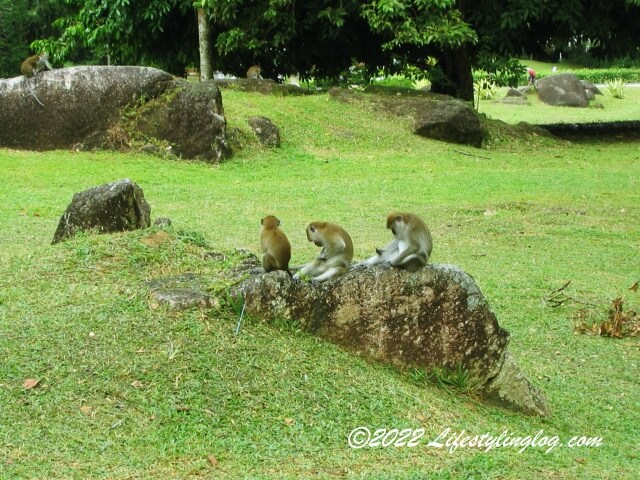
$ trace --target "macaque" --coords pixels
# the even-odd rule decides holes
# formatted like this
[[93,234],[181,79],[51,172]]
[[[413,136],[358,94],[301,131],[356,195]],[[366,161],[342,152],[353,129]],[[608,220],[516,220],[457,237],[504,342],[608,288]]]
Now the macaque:
[[308,225],[306,231],[308,240],[314,242],[316,246],[323,248],[314,261],[300,268],[300,269],[293,278],[297,280],[304,275],[310,276],[312,281],[317,282],[322,282],[329,279],[334,278],[346,272],[353,257],[353,246],[351,237],[343,228],[337,225],[325,222],[313,222]]
[[252,65],[247,71],[247,76],[246,74],[247,79],[262,79],[261,72],[261,67],[258,65]]
[[48,56],[46,53],[42,53],[27,58],[21,65],[21,73],[26,77],[31,77],[44,70],[45,68],[50,70],[54,68],[51,65],[48,60]]
[[391,212],[387,218],[387,228],[391,230],[395,238],[389,245],[382,249],[376,249],[377,254],[362,262],[357,266],[368,266],[388,262],[391,266],[405,269],[411,272],[415,272],[426,265],[432,250],[432,239],[430,231],[423,220],[415,214],[400,212]]
[[262,264],[265,272],[270,272],[276,270],[284,270],[291,276],[289,268],[289,263],[291,256],[291,246],[284,232],[279,228],[280,220],[274,216],[270,215],[265,217],[261,220],[261,230],[260,237],[261,247],[263,254]]

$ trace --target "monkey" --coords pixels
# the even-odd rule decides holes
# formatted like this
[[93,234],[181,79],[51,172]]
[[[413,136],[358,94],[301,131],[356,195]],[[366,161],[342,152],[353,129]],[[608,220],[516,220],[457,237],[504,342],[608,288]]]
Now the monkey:
[[353,244],[350,235],[341,227],[335,224],[315,221],[309,224],[306,229],[307,238],[310,242],[314,242],[316,246],[322,247],[321,251],[314,261],[301,267],[299,271],[293,276],[294,280],[298,281],[302,275],[310,275],[313,282],[322,282],[326,280],[334,278],[346,272],[353,257]]
[[389,262],[391,266],[405,269],[411,272],[415,272],[426,265],[432,251],[432,238],[429,230],[425,223],[419,216],[404,212],[391,212],[387,218],[387,228],[391,230],[395,238],[389,245],[382,249],[376,249],[377,254],[358,264],[357,267],[364,266],[370,266],[381,263]]
[[44,70],[45,68],[50,70],[54,68],[51,65],[48,60],[48,55],[45,53],[41,53],[27,58],[21,65],[21,73],[27,78],[35,76],[38,73]]
[[[42,53],[26,58],[21,66],[21,72],[24,76],[26,81],[45,69],[53,69],[48,60],[48,56],[46,53]],[[37,96],[32,85],[27,83],[30,93],[39,104],[44,107],[44,105]]]
[[262,265],[266,273],[276,270],[285,270],[291,277],[292,275],[289,269],[289,263],[291,256],[291,246],[284,232],[279,228],[280,220],[274,216],[269,215],[261,219],[261,226],[260,241],[263,254]]
[[258,65],[252,65],[247,71],[246,75],[247,79],[264,79],[261,75],[261,67]]

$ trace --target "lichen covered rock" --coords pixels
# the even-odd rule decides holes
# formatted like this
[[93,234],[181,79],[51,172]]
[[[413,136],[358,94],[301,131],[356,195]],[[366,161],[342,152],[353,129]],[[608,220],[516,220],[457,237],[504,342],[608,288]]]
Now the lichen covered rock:
[[447,265],[430,265],[415,273],[379,266],[351,272],[338,279],[320,284],[294,283],[285,272],[274,272],[253,277],[242,283],[237,290],[245,296],[247,313],[255,318],[296,320],[305,330],[366,358],[391,364],[401,368],[419,368],[430,371],[440,368],[456,369],[460,365],[468,371],[470,380],[486,398],[530,414],[545,415],[548,410],[544,397],[524,376],[506,350],[510,334],[499,326],[496,318],[472,277],[455,266]]

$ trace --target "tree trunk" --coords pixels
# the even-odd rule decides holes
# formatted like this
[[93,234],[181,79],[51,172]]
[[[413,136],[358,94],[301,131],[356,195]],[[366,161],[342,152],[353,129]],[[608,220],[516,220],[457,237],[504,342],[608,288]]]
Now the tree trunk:
[[463,45],[458,48],[444,51],[439,58],[439,62],[443,71],[444,76],[441,81],[436,81],[432,86],[432,91],[453,96],[462,100],[473,101],[474,96],[473,89],[473,79],[470,59],[467,47]]
[[[440,93],[444,93],[466,101],[474,101],[473,80],[471,61],[468,46],[464,44],[457,48],[446,50],[439,56],[440,64],[444,74],[442,81],[432,86],[432,91]],[[463,19],[467,10],[467,0],[456,0],[456,8],[462,13]]]
[[210,27],[209,20],[204,9],[198,7],[197,12],[199,43],[200,65],[200,81],[204,81],[212,79],[210,32]]

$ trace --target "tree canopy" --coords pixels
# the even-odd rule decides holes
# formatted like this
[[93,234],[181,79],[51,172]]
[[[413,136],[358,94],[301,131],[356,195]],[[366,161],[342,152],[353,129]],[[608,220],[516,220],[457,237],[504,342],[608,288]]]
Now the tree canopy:
[[[571,47],[588,47],[593,56],[639,56],[640,32],[636,27],[640,19],[640,0],[548,0],[544,2],[479,0],[320,0],[314,1],[280,0],[41,0],[56,13],[55,34],[47,27],[33,47],[48,50],[57,61],[68,60],[88,63],[143,64],[156,66],[180,75],[185,67],[198,65],[198,34],[196,8],[204,11],[209,20],[213,51],[212,68],[241,76],[251,64],[260,63],[264,76],[272,77],[296,73],[303,77],[336,78],[356,62],[364,64],[368,74],[403,72],[430,76],[436,89],[465,98],[470,96],[472,65],[496,65],[496,60],[522,54],[539,56],[557,53]],[[31,4],[28,0],[0,1],[0,11],[7,10],[16,18],[18,5]],[[0,28],[4,26],[13,17],[9,15],[0,15]],[[0,47],[6,34],[0,29]],[[23,26],[15,25],[16,33]]]

